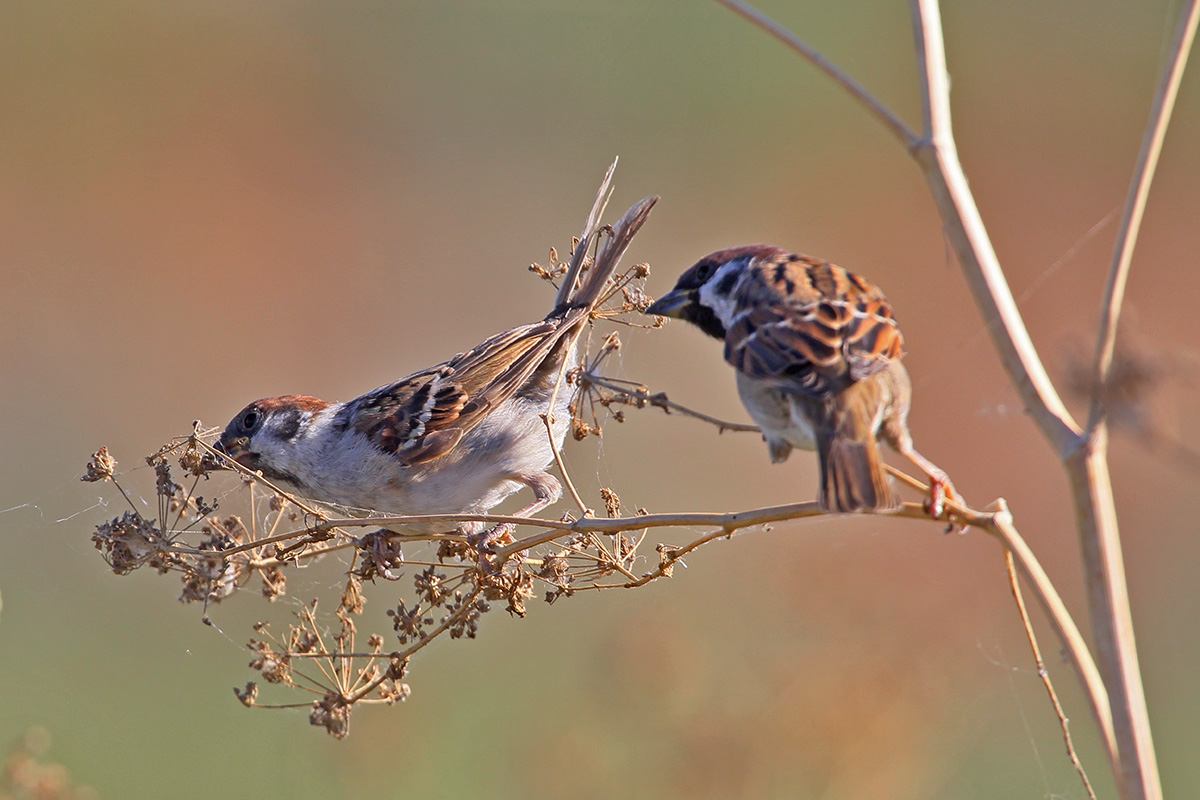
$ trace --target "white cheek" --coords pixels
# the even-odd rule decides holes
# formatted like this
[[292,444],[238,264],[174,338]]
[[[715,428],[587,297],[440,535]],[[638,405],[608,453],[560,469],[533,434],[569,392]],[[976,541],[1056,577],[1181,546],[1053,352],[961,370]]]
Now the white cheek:
[[734,289],[724,294],[715,291],[715,286],[719,285],[728,274],[742,270],[744,265],[740,260],[723,265],[699,290],[699,300],[701,304],[711,309],[726,328],[730,327],[739,313],[735,299],[737,283],[734,284]]

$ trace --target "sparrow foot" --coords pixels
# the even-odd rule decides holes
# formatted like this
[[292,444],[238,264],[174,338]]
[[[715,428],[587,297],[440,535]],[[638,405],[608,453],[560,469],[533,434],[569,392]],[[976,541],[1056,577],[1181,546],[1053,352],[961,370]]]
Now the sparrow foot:
[[923,502],[923,508],[933,519],[945,519],[948,523],[945,533],[949,534],[957,529],[960,533],[965,532],[968,526],[965,522],[952,512],[947,511],[945,504],[947,500],[961,504],[963,500],[945,474],[941,476],[930,476],[930,492]]
[[[516,540],[513,535],[516,527],[510,523],[500,523],[486,530],[468,537],[467,541],[470,546],[477,550],[477,563],[485,572],[491,575],[499,574],[499,570],[490,557],[496,554],[496,544],[508,544]],[[525,554],[524,552],[515,555],[518,561],[522,560]]]

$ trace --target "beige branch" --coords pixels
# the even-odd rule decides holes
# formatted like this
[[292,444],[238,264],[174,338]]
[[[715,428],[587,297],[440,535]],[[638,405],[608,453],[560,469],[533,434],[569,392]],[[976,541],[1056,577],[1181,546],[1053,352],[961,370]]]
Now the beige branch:
[[907,147],[913,146],[917,140],[917,135],[889,109],[846,73],[809,45],[756,9],[740,0],[715,0],[780,41],[819,69],[841,86],[865,107]]
[[1044,662],[1035,632],[1025,604],[1014,565],[1013,551],[1005,550],[1005,564],[1010,583],[1010,588],[1019,612],[1028,639],[1038,672],[1058,717],[1068,755],[1088,794],[1090,800],[1097,800],[1094,790],[1075,749],[1069,727],[1069,723],[1050,678],[1048,670]]
[[[1081,674],[1106,741],[1113,773],[1123,797],[1154,800],[1162,796],[1137,660],[1108,467],[1100,401],[1110,367],[1116,324],[1136,231],[1170,111],[1197,22],[1197,0],[1191,0],[1183,10],[1169,61],[1162,80],[1132,186],[1108,284],[1097,352],[1097,379],[1086,435],[1065,406],[1047,374],[1020,315],[968,185],[958,156],[951,122],[949,88],[938,0],[912,0],[912,12],[923,102],[924,137],[907,143],[924,172],[946,230],[1002,361],[1032,418],[1063,460],[1072,485],[1083,552],[1093,628],[1106,681],[1102,689],[1096,686],[1095,676]],[[757,12],[741,10],[741,4],[719,0],[789,45],[844,86],[859,102],[865,102],[863,92],[793,36]],[[892,114],[876,110],[876,115],[895,133]]]
[[972,194],[957,153],[950,116],[949,83],[937,0],[913,0],[914,29],[924,103],[925,137],[911,150],[924,172],[944,224],[944,230],[958,258],[983,318],[989,321],[988,331],[1005,367],[1022,398],[1023,403],[1057,452],[1063,453],[1077,442],[1081,431],[1053,385],[1032,342],[1005,277]]
[[[579,533],[617,534],[651,528],[678,527],[698,527],[714,529],[684,547],[671,549],[669,564],[711,540],[730,536],[737,531],[776,522],[828,516],[815,501],[727,513],[684,513],[652,514],[610,519],[587,517],[577,520],[560,521],[500,515],[436,515],[330,520],[325,525],[348,527],[371,524],[398,527],[411,524],[445,523],[449,527],[463,522],[506,523],[520,526],[541,527],[542,531],[522,538],[497,550],[493,562],[498,566],[517,553]],[[980,512],[953,501],[947,501],[947,508],[956,520],[991,534],[1014,556],[1066,650],[1086,690],[1102,734],[1109,745],[1114,741],[1111,712],[1100,675],[1084,640],[1056,589],[1033,553],[1015,527],[1006,505],[1000,499],[995,512]],[[930,521],[930,517],[919,503],[908,503],[892,516]],[[624,585],[628,587],[641,585],[665,574],[662,565],[658,569]],[[919,488],[924,485],[898,471],[894,471]],[[408,537],[395,533],[400,538],[425,539],[427,535]]]
[[1093,433],[1104,418],[1103,397],[1111,372],[1118,322],[1131,262],[1147,200],[1183,74],[1193,43],[1200,15],[1200,0],[1190,0],[1181,13],[1171,50],[1156,93],[1123,213],[1103,302],[1096,356],[1096,378],[1089,413],[1088,430]]

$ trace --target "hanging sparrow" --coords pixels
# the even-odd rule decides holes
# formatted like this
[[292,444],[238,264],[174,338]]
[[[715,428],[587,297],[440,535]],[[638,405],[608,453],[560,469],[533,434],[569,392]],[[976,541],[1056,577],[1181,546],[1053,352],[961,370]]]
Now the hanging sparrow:
[[955,497],[946,473],[915,451],[906,421],[911,402],[911,381],[900,360],[904,354],[903,338],[882,291],[859,276],[822,260],[762,244],[714,252],[683,273],[673,290],[646,309],[648,314],[682,318],[725,343],[725,359],[735,368],[739,394],[746,409],[762,431],[773,463],[785,461],[793,447],[818,451],[821,471],[819,502],[826,511],[891,511],[901,503],[885,471],[876,442],[881,438],[918,466],[931,480],[928,510],[940,517],[945,496]]
[[[227,457],[302,496],[359,509],[406,515],[485,513],[524,486],[532,490],[534,499],[514,515],[528,516],[561,498],[562,484],[546,471],[570,424],[569,406],[576,391],[561,375],[578,361],[576,342],[607,289],[621,257],[658,198],[650,196],[630,209],[610,230],[598,225],[611,174],[609,170],[552,310],[543,320],[498,333],[467,352],[346,402],[331,402],[304,395],[275,396],[250,403],[227,425],[216,447]],[[585,271],[586,252],[602,237],[593,265]],[[543,417],[550,414],[552,438]]]

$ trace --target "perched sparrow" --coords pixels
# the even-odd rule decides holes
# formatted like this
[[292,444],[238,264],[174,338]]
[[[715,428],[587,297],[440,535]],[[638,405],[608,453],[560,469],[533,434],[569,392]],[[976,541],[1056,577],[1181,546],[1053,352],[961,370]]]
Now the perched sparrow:
[[725,359],[736,368],[739,397],[764,434],[773,463],[785,460],[793,447],[819,451],[821,474],[819,502],[825,510],[842,512],[894,510],[900,502],[884,470],[876,442],[881,438],[920,467],[931,479],[930,510],[940,516],[944,493],[953,491],[945,473],[914,450],[906,422],[911,400],[911,381],[900,360],[904,354],[903,339],[888,303],[879,289],[857,275],[827,262],[762,244],[719,251],[704,258],[680,276],[675,289],[647,308],[647,313],[684,319],[725,342]]
[[[299,394],[259,400],[246,406],[228,425],[216,446],[230,458],[303,496],[351,507],[407,515],[486,512],[525,485],[533,491],[534,500],[515,514],[529,515],[558,500],[563,492],[559,481],[546,471],[570,424],[569,406],[576,390],[564,382],[555,390],[562,367],[577,362],[576,340],[605,293],[621,257],[658,198],[650,197],[631,208],[604,240],[589,271],[583,272],[586,252],[605,231],[597,225],[602,203],[598,198],[564,280],[555,307],[544,320],[504,331],[446,362],[411,375],[348,402],[330,402]],[[552,420],[553,444],[542,416],[548,413]]]

